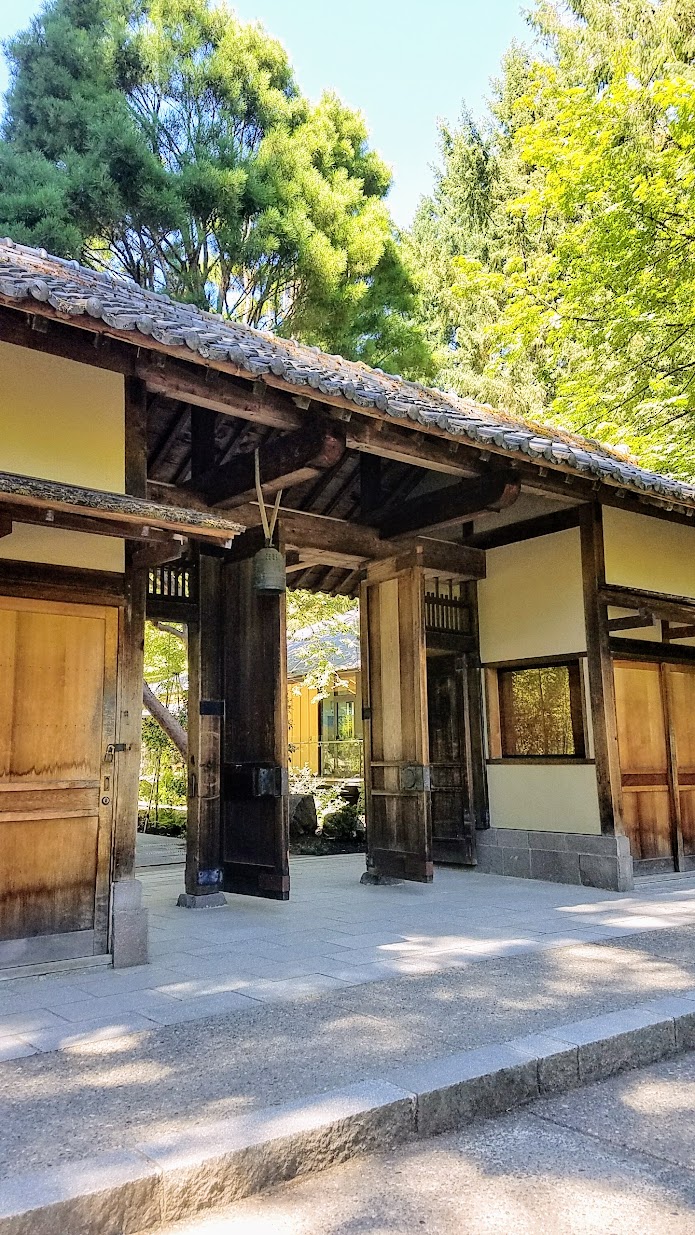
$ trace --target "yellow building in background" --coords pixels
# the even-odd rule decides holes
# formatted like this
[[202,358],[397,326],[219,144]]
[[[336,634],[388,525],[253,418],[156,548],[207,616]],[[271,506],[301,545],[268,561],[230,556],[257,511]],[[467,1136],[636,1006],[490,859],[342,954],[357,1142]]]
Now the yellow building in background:
[[[329,621],[304,629],[288,642],[288,690],[289,768],[296,773],[307,767],[313,774],[329,780],[358,779],[363,775],[362,747],[362,718],[359,641],[359,616],[356,608],[335,622]],[[329,660],[334,671],[323,689],[318,689],[314,683],[319,662]]]

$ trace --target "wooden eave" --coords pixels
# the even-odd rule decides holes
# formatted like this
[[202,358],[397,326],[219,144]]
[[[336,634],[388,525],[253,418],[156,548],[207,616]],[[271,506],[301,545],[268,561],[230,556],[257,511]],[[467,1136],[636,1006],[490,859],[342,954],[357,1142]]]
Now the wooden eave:
[[220,517],[211,512],[198,511],[105,491],[85,488],[59,482],[2,472],[0,476],[0,516],[6,528],[8,522],[34,523],[136,540],[158,540],[177,535],[218,544],[228,542],[244,530],[240,524]]
[[[623,500],[638,504],[643,513],[671,514],[690,519],[695,515],[695,503],[646,491],[642,495],[611,477],[587,476],[559,460],[541,460],[513,453],[491,440],[482,445],[436,425],[397,421],[374,407],[357,406],[342,395],[324,393],[309,387],[303,389],[269,372],[259,379],[229,360],[208,360],[184,346],[164,345],[151,337],[113,328],[99,319],[77,315],[68,319],[43,302],[34,300],[30,306],[0,296],[0,339],[141,378],[149,392],[284,431],[301,427],[316,407],[345,422],[347,447],[455,475],[475,475],[492,460],[503,459],[508,467],[519,473],[524,485],[542,492],[558,492],[558,486],[568,485],[563,494],[578,501],[597,500],[615,504]],[[67,336],[80,341],[71,348]]]

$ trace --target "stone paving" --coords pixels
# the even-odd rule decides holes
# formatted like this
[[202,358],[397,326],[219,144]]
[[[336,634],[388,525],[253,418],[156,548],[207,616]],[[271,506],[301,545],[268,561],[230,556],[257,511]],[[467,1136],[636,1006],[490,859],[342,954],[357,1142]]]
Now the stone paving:
[[60,975],[0,980],[0,1060],[17,1059],[37,1053],[84,1047],[129,1033],[152,1031],[190,1021],[249,1013],[268,1003],[289,1003],[366,984],[388,983],[400,978],[433,975],[482,963],[581,944],[600,943],[646,932],[695,924],[695,876],[645,881],[631,894],[477,874],[472,870],[438,869],[433,886],[406,883],[392,887],[366,887],[358,884],[364,858],[352,856],[295,859],[292,863],[292,900],[287,904],[242,897],[229,898],[229,906],[208,911],[177,909],[175,902],[182,885],[182,867],[170,866],[140,871],[150,912],[150,965],[122,971],[77,969]]
[[429,1235],[624,1235],[691,1235],[695,1227],[695,1053],[556,1097],[541,1100],[522,1111],[475,1124],[459,1132],[354,1161],[250,1199],[158,1229],[158,1235],[410,1235],[421,1230]]

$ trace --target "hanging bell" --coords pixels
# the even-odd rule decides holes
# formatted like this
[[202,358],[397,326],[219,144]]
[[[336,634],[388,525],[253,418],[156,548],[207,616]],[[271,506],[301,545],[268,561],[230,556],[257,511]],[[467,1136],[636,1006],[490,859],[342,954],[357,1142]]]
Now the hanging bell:
[[253,571],[254,587],[257,593],[269,595],[280,595],[286,591],[286,564],[284,555],[277,549],[271,545],[267,545],[256,553],[253,562]]

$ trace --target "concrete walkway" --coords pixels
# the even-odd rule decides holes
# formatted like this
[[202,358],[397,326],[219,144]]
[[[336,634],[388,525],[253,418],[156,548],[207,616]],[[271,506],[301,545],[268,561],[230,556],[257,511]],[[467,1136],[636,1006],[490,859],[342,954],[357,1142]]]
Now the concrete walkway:
[[475,1124],[460,1132],[352,1162],[280,1189],[159,1230],[159,1235],[410,1235],[421,1230],[429,1235],[562,1235],[691,1235],[695,1228],[695,1058],[692,1054],[563,1095],[541,1100],[520,1113]]
[[[558,949],[695,924],[695,876],[646,881],[631,895],[481,874],[469,870],[437,869],[434,885],[403,884],[395,887],[366,887],[358,884],[364,858],[352,855],[292,860],[292,901],[285,903],[230,896],[227,908],[188,911],[175,906],[182,883],[182,867],[163,867],[141,872],[150,911],[151,965],[125,970],[77,970],[54,976],[0,980],[0,1061],[60,1050],[92,1051],[108,1040],[211,1017],[249,1017],[253,1026],[263,1006],[334,994],[369,984],[354,999],[360,1010],[383,999],[384,989],[398,979],[464,973],[470,966],[544,953]],[[550,973],[553,963],[539,961],[539,972]],[[485,982],[485,968],[475,977],[476,985]],[[630,994],[640,994],[637,979]]]

